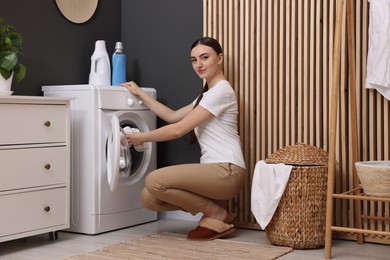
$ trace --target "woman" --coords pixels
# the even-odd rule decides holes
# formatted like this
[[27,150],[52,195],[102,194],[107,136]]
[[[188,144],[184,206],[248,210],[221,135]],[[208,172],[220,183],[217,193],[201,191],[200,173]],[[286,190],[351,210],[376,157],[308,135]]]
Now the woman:
[[159,117],[170,124],[148,132],[138,133],[126,135],[129,145],[137,146],[145,142],[160,142],[179,138],[188,133],[192,134],[192,143],[198,142],[201,149],[200,164],[186,164],[167,167],[155,170],[147,176],[142,194],[143,205],[150,210],[161,211],[182,210],[195,215],[200,212],[204,214],[199,222],[199,226],[188,234],[188,239],[201,240],[210,240],[226,236],[234,231],[233,218],[229,216],[224,203],[238,193],[242,187],[245,177],[245,164],[242,153],[240,139],[237,132],[237,117],[238,111],[236,97],[234,91],[224,75],[222,68],[223,57],[221,45],[215,39],[208,37],[203,37],[194,42],[191,48],[191,60],[193,68],[197,75],[206,82],[201,95],[192,103],[176,111],[172,110],[149,96],[138,87],[136,83],[130,81],[121,85],[137,96]]

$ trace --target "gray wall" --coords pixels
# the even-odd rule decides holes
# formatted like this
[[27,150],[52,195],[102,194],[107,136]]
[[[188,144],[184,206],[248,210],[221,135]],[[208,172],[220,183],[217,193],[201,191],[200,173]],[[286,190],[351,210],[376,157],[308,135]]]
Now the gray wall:
[[[90,58],[93,52],[95,41],[102,39],[106,41],[107,49],[111,56],[116,41],[123,39],[128,60],[128,79],[137,81],[141,86],[157,88],[158,100],[173,108],[178,108],[191,102],[200,91],[202,83],[193,72],[189,60],[189,49],[192,42],[202,35],[202,0],[100,0],[97,10],[91,20],[82,24],[75,24],[65,19],[58,9],[54,0],[0,0],[0,18],[4,18],[16,28],[25,37],[22,62],[27,66],[27,76],[21,83],[13,82],[12,89],[15,95],[42,95],[41,85],[64,84],[87,84],[90,67]],[[194,162],[199,161],[199,148],[188,145],[185,137],[179,140],[158,144],[158,167],[179,163]],[[158,121],[160,127],[165,122]]]
[[27,67],[27,76],[21,83],[13,82],[12,89],[15,95],[42,95],[41,86],[52,84],[87,84],[90,68],[90,58],[93,52],[95,41],[101,39],[106,41],[107,48],[111,47],[113,49],[116,41],[120,40],[121,34],[121,4],[119,0],[100,0],[95,15],[88,22],[81,24],[76,24],[69,21],[61,14],[54,0],[0,0],[0,18],[4,18],[16,28],[25,38],[22,61]]
[[[127,79],[136,81],[140,86],[156,88],[158,100],[174,109],[179,108],[192,102],[201,91],[203,83],[193,71],[190,61],[190,47],[194,40],[202,36],[203,32],[203,2],[198,0],[142,0],[122,0],[122,39],[127,57]],[[173,141],[158,143],[158,167],[169,165],[193,162],[199,162],[200,151],[197,145],[188,145],[187,135],[182,138]],[[158,121],[158,125],[163,126],[164,122]]]

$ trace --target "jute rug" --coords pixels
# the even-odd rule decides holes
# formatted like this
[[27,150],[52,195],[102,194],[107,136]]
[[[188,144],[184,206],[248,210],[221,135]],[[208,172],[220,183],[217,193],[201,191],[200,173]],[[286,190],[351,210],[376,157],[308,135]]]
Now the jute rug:
[[68,258],[68,260],[81,260],[110,259],[114,260],[119,259],[172,259],[199,259],[208,260],[221,259],[225,260],[236,259],[275,259],[292,251],[292,248],[280,247],[268,245],[262,245],[254,243],[248,243],[229,240],[219,239],[211,241],[197,241],[187,240],[185,235],[170,233],[158,233],[126,242],[103,248],[96,251]]

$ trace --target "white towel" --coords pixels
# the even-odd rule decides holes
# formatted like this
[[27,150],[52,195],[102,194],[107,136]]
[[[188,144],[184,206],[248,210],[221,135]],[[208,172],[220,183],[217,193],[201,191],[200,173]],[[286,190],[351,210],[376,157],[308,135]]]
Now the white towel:
[[266,228],[276,210],[288,182],[292,167],[284,164],[266,164],[263,160],[256,163],[253,176],[251,196],[251,210],[262,229]]
[[367,62],[367,71],[365,87],[369,89],[375,89],[387,99],[390,100],[390,0],[369,0],[370,4],[369,23],[369,36]]
[[[123,131],[127,134],[139,133],[140,131],[138,128],[134,128],[127,126],[123,128]],[[146,148],[146,144],[144,143],[142,144],[134,147],[134,148],[136,151],[141,152],[145,150]]]

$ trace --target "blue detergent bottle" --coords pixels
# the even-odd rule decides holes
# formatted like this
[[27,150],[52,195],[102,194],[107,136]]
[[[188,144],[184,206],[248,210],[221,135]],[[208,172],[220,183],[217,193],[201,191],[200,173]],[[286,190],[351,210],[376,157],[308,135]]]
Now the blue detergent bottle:
[[122,42],[116,42],[115,49],[115,51],[112,56],[112,86],[118,85],[122,83],[126,82],[126,56],[123,52],[123,46]]

